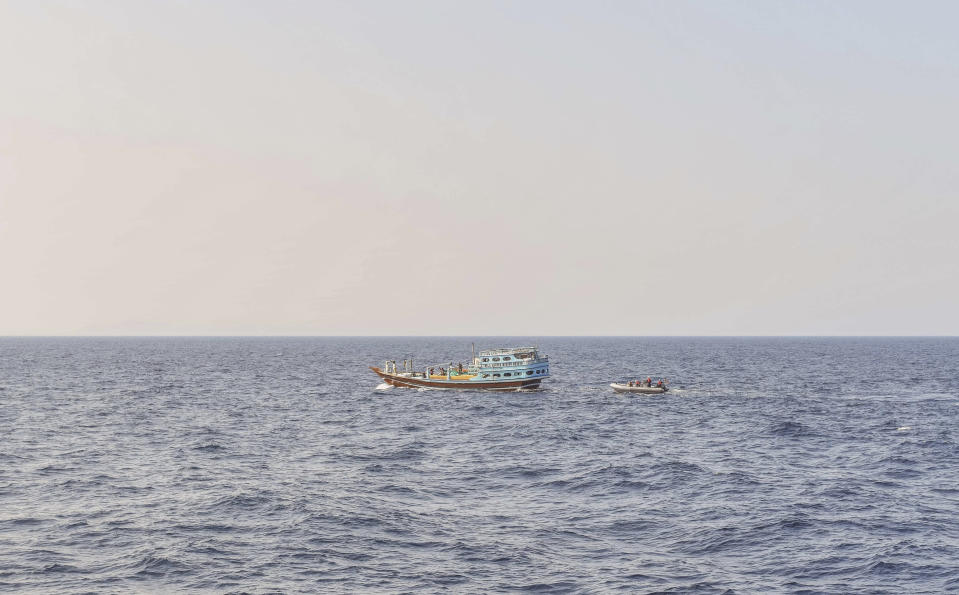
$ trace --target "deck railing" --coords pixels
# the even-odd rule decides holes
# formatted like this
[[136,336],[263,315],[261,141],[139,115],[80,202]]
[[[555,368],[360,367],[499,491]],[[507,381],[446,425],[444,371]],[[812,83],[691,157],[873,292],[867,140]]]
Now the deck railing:
[[[547,365],[549,362],[549,356],[540,356],[534,359],[515,359],[504,362],[482,362],[478,356],[473,367],[490,368],[510,368],[515,367],[522,368],[540,365]],[[434,367],[437,372],[441,367],[445,368],[449,367],[449,362],[441,362],[443,363],[431,364],[426,367]],[[457,362],[453,362],[452,370],[458,370]],[[463,367],[464,371],[470,366],[464,365]]]
[[507,348],[488,350],[482,350],[477,353],[477,357],[492,356],[511,355],[515,353],[532,352],[538,351],[536,347],[518,347],[514,348]]
[[476,367],[481,368],[511,368],[515,367],[520,368],[524,368],[539,365],[548,364],[549,360],[547,355],[533,360],[516,360],[505,362],[479,362],[475,364]]

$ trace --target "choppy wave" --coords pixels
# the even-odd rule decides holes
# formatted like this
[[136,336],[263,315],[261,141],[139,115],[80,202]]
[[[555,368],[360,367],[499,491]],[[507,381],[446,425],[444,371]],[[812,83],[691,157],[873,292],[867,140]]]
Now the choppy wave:
[[[420,361],[442,361],[469,348],[458,339],[170,339],[0,339],[0,591],[53,592],[648,592],[741,593],[763,592],[935,593],[959,590],[959,495],[954,470],[959,467],[959,341],[952,339],[495,339],[489,346],[535,342],[552,357],[551,377],[538,392],[494,393],[393,389],[368,372],[366,364],[413,353]],[[644,396],[614,394],[608,382],[649,375],[671,379],[669,394]]]

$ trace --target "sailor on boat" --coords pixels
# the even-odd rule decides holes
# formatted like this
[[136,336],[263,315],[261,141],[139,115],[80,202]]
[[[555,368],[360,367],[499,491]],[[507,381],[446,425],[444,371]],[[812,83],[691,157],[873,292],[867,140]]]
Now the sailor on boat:
[[668,391],[668,381],[663,378],[653,384],[651,377],[648,377],[645,381],[639,380],[629,380],[624,383],[614,383],[610,384],[614,391],[618,393],[662,394]]

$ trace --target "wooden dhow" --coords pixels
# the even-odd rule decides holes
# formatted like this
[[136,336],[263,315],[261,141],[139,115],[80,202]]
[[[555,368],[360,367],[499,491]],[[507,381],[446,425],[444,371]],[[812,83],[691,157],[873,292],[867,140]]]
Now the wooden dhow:
[[402,372],[394,360],[387,361],[383,368],[373,366],[369,368],[389,385],[408,388],[458,389],[508,391],[539,388],[542,381],[549,376],[549,357],[539,354],[537,347],[517,347],[474,352],[468,365],[452,363],[426,366],[420,371],[415,370],[412,359],[402,361]]

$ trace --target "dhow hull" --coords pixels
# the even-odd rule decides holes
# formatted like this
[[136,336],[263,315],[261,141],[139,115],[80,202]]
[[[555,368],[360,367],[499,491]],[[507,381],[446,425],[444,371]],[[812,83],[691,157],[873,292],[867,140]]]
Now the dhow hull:
[[399,374],[390,374],[377,367],[369,368],[387,383],[393,386],[408,388],[420,388],[493,391],[514,391],[524,389],[537,389],[544,377],[516,380],[486,381],[458,380],[443,380],[429,379]]

